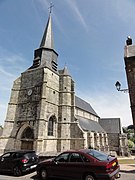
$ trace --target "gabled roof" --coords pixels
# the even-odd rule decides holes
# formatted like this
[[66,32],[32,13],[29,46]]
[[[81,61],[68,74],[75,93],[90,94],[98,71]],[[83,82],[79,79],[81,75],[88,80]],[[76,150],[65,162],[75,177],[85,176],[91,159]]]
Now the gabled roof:
[[89,131],[96,132],[105,133],[105,131],[100,125],[97,121],[92,120],[80,117],[81,116],[76,116],[76,117],[79,122],[79,124],[84,131]]
[[108,134],[111,133],[117,133],[117,134],[121,133],[121,125],[120,118],[101,118],[100,120],[99,118],[99,123],[102,127],[102,128],[106,129],[105,130]]
[[82,99],[76,96],[75,97],[75,107],[79,108],[80,109],[88,112],[98,117],[99,117],[92,107],[91,106],[91,105]]

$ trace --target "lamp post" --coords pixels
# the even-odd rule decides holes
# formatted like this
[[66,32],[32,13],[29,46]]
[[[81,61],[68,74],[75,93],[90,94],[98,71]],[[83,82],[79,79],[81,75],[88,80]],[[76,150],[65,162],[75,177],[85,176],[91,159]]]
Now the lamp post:
[[118,80],[115,84],[117,90],[125,93],[128,93],[130,91],[127,89],[121,89],[121,84]]

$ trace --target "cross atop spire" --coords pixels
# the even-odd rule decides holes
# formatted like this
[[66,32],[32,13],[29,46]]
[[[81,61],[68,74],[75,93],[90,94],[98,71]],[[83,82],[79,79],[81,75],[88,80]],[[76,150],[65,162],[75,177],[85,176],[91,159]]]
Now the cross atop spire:
[[54,5],[52,3],[51,1],[50,6],[48,9],[50,9],[50,13],[46,27],[44,33],[40,46],[40,47],[51,48],[49,49],[54,49],[53,33],[52,30],[52,22],[51,15],[52,9]]
[[51,15],[52,9],[54,6],[51,1],[50,6],[51,7],[47,8],[51,10],[49,12]]

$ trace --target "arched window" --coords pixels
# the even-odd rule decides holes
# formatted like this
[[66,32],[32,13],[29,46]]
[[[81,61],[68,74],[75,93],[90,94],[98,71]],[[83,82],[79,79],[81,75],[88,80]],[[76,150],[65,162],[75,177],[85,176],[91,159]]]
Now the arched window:
[[21,138],[24,139],[34,139],[34,135],[33,130],[29,127],[27,127],[23,132]]
[[53,136],[54,134],[54,127],[55,117],[54,116],[50,117],[50,118],[48,122],[48,136]]

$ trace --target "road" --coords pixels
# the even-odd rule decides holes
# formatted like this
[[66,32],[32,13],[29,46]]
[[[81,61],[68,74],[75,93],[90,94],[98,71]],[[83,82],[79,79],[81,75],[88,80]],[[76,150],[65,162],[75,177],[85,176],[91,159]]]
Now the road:
[[[36,172],[34,172],[20,177],[17,177],[5,175],[0,175],[0,180],[40,180],[38,177],[37,179]],[[135,180],[135,172],[121,172],[121,178],[118,179],[120,180]]]

